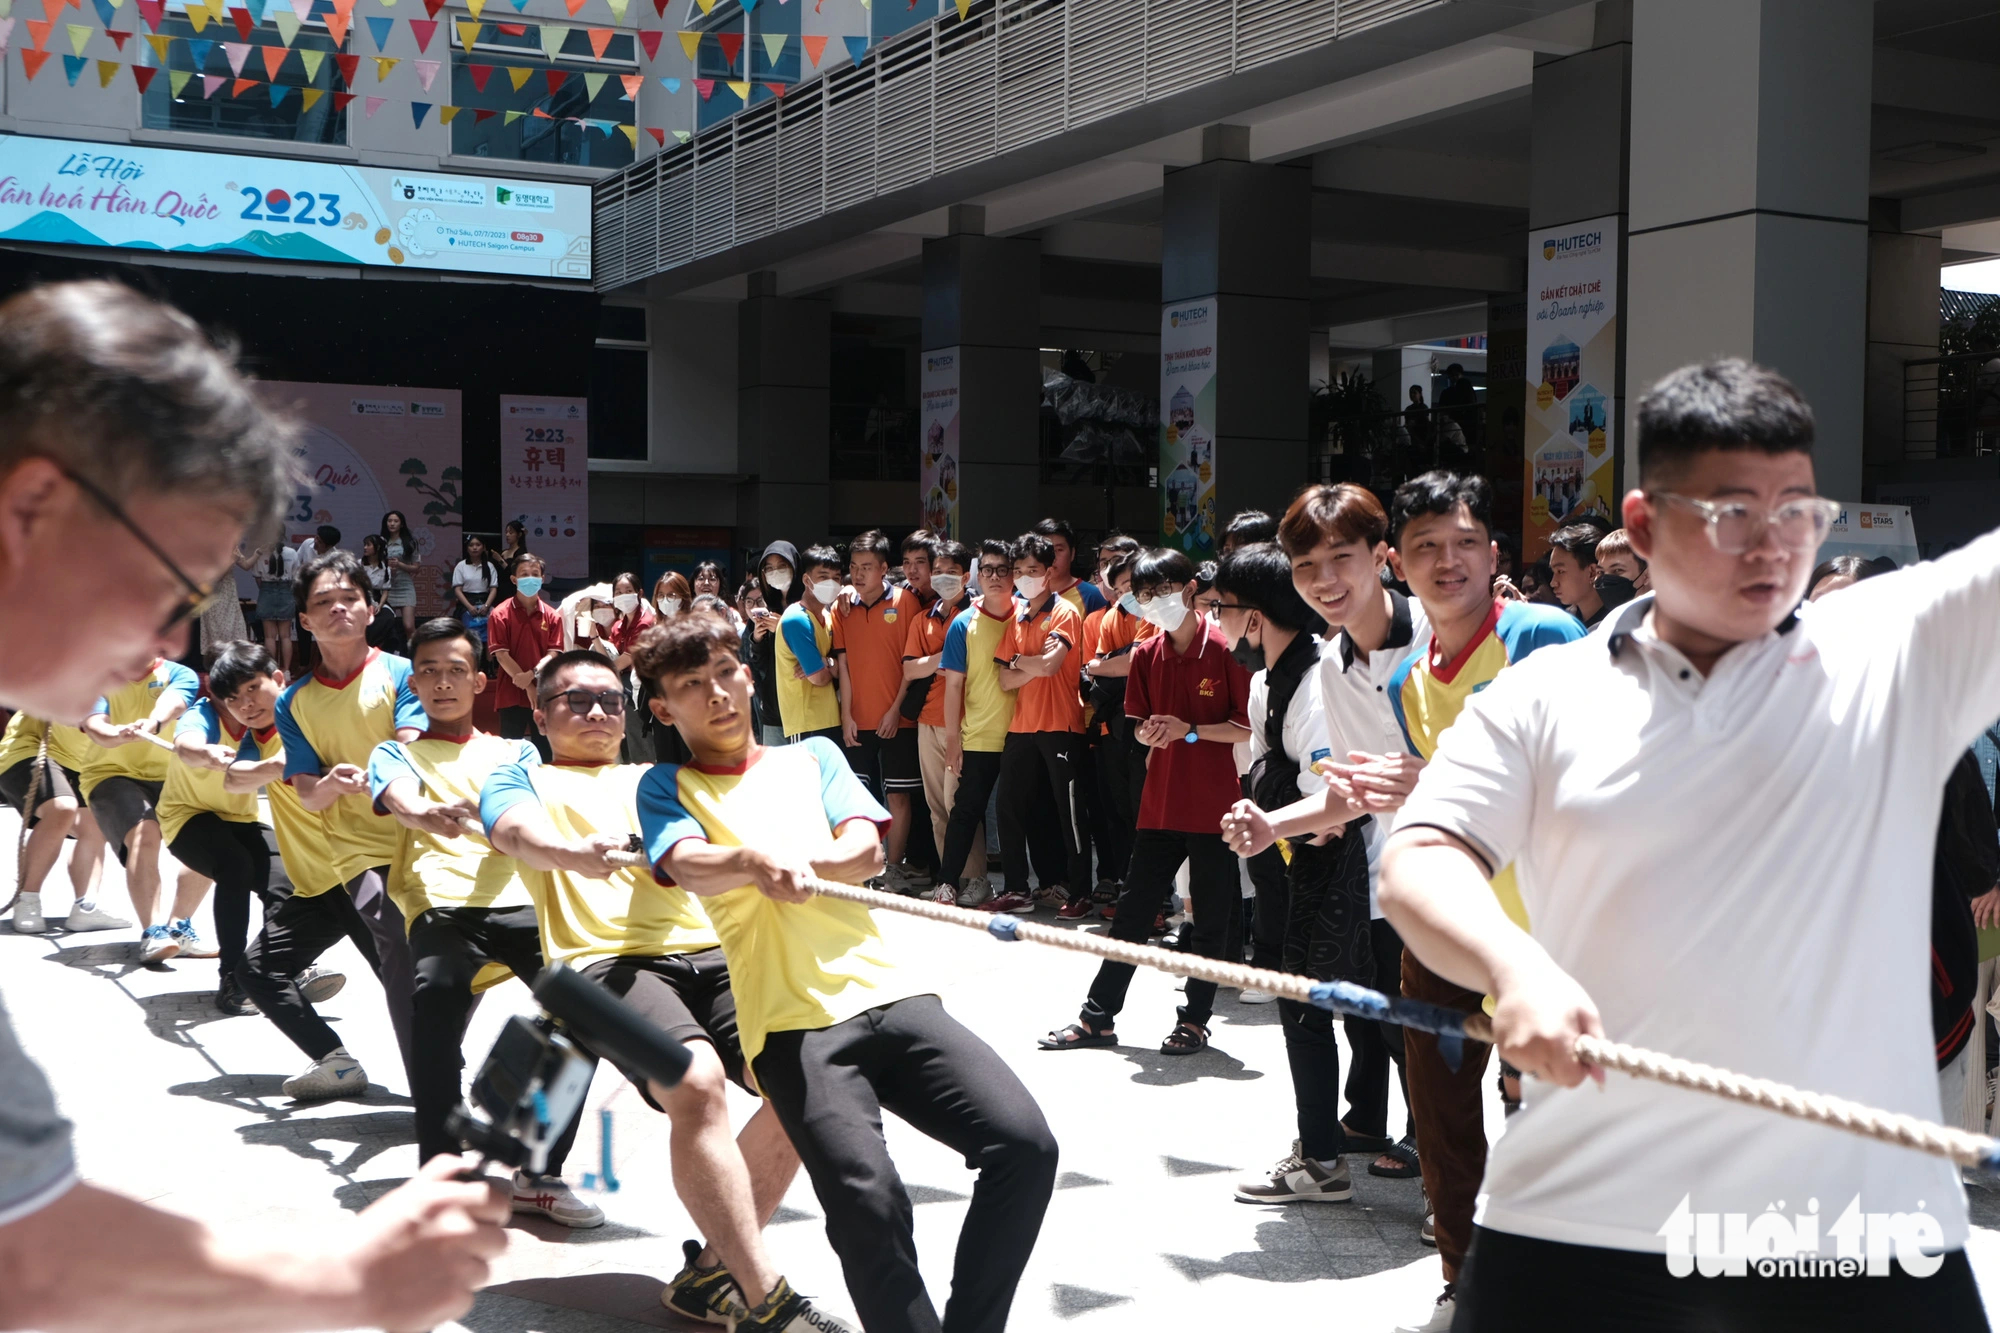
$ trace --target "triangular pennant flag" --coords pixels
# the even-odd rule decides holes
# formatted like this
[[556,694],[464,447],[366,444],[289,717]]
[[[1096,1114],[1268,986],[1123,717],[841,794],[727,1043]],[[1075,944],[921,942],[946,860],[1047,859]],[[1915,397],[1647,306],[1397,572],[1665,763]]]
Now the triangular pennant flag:
[[683,130],[675,130],[673,132],[678,142],[684,145],[690,142],[692,136],[691,131]]
[[602,90],[610,76],[602,73],[584,74],[588,102],[594,102]]
[[309,83],[317,83],[319,72],[327,53],[321,51],[302,49],[299,54],[305,70]]
[[24,72],[30,81],[34,79],[43,65],[49,57],[49,53],[23,47],[21,54]]
[[203,74],[202,78],[205,98],[211,97],[228,81],[224,76]]
[[630,142],[632,147],[636,150],[637,138],[637,131],[636,127],[627,125],[618,125],[617,128],[620,132],[624,133]]
[[546,71],[546,77],[548,90],[551,95],[557,94],[568,78],[568,72],[551,68]]
[[528,25],[519,23],[500,23],[495,26],[503,35],[517,37],[526,35]]
[[468,64],[466,68],[477,91],[484,93],[489,79],[493,71],[494,67],[490,65],[476,64]]
[[352,14],[355,7],[355,0],[330,0],[333,10],[351,21]]
[[511,125],[517,121],[525,117],[526,113],[518,110],[508,110],[503,113],[503,125]]
[[636,100],[643,83],[643,76],[637,75],[621,75],[620,79],[624,90],[623,96],[625,100]]
[[393,28],[394,20],[391,16],[366,16],[365,21],[379,52],[385,50],[388,39]]
[[333,58],[344,80],[350,87],[355,83],[360,57],[354,54],[334,53]]
[[247,40],[254,26],[250,14],[246,8],[238,6],[232,8],[227,12],[241,39]]
[[[539,107],[536,107],[531,114],[536,118],[549,119],[553,120],[557,119]],[[574,119],[566,117],[563,119]]]
[[81,56],[94,29],[88,24],[65,24],[67,32],[74,54]]
[[432,108],[432,104],[421,102],[412,102],[413,128],[421,128],[425,118]]
[[751,85],[748,81],[729,81],[728,86],[732,92],[736,94],[741,102],[747,105],[750,97]]
[[818,66],[828,40],[827,35],[802,36],[802,45],[813,66]]
[[432,85],[441,65],[440,61],[418,59],[413,62],[421,87],[426,92],[431,91]]
[[187,17],[195,32],[199,33],[204,31],[210,17],[205,8],[194,6],[187,9]]
[[344,110],[356,97],[352,92],[333,92],[331,95],[336,111]]
[[115,18],[115,10],[108,0],[93,0],[93,4],[104,26],[108,28]]
[[226,43],[222,44],[232,74],[241,77],[243,67],[250,53],[250,45],[242,43]]
[[746,14],[754,12],[757,0],[742,0],[742,6]]
[[137,6],[142,18],[153,31],[157,32],[164,15],[164,0],[137,0]]
[[442,124],[450,124],[462,108],[451,105],[444,105],[439,108],[440,119]]
[[299,17],[288,8],[281,8],[272,14],[272,19],[278,31],[283,46],[290,47],[295,43],[301,24]]
[[524,11],[527,0],[509,0],[518,13]]
[[491,109],[482,109],[474,108],[475,125],[482,123],[491,118],[499,112]]
[[656,10],[656,14],[660,19],[664,20],[664,11],[667,0],[653,0]]
[[613,14],[615,22],[622,24],[629,4],[629,0],[607,0],[607,4]]
[[434,20],[438,14],[445,6],[447,0],[424,0],[425,5],[428,16]]
[[775,98],[783,98],[788,90],[788,85],[776,82],[767,81],[762,84]]
[[697,0],[704,14],[710,14],[714,8],[715,0]]
[[638,39],[649,60],[656,60],[661,40],[664,34],[659,30],[641,30],[638,34]]
[[385,97],[372,95],[365,98],[365,113],[364,118],[370,118],[389,100]]
[[418,43],[420,52],[427,52],[429,42],[435,35],[438,25],[436,21],[410,19],[409,26]]
[[386,82],[387,78],[394,67],[399,62],[398,58],[377,56],[375,61],[378,83]]
[[171,35],[159,34],[145,34],[144,39],[153,52],[156,62],[163,67],[167,63],[169,46],[172,40]]
[[850,56],[852,63],[858,66],[865,58],[869,44],[868,37],[864,35],[848,35],[843,37],[843,41]]
[[149,90],[150,84],[158,72],[158,67],[133,65],[132,71],[135,82],[142,94]]
[[698,48],[702,34],[698,31],[681,30],[676,33],[688,59],[692,60],[696,59]]
[[275,81],[279,71],[289,55],[289,51],[284,47],[260,46],[258,50],[268,78]]
[[462,20],[454,20],[461,46],[467,52],[472,51],[478,39],[482,26],[478,21]]
[[593,28],[586,29],[587,38],[594,57],[601,60],[614,34],[614,30],[607,28]]
[[53,24],[46,20],[27,20],[27,26],[29,30],[33,47],[38,50],[44,49]]
[[[275,0],[247,0],[246,6],[255,24],[261,25],[267,17],[267,7]],[[117,3],[122,3],[122,0],[113,0]]]
[[202,70],[206,64],[206,59],[214,44],[211,39],[187,39],[191,62],[194,69],[198,71]]
[[680,91],[682,81],[678,78],[667,78],[663,77],[658,80],[662,86],[666,88],[669,93],[676,94]]
[[763,34],[763,42],[767,55],[767,61],[769,65],[775,66],[783,54],[787,40],[787,34]]
[[188,82],[193,76],[192,71],[169,71],[170,87],[170,95],[175,99],[179,99]]
[[717,82],[712,79],[697,78],[693,81],[702,100],[706,101],[711,98]]
[[16,21],[13,17],[0,18],[0,52],[4,52],[10,41]]
[[559,57],[569,32],[569,28],[563,25],[545,24],[540,27],[539,38],[545,54],[551,61]]
[[314,0],[290,0],[290,4],[295,16],[302,23],[309,19],[313,8]]
[[716,37],[726,65],[733,70],[744,39],[743,34],[738,32],[717,32]]
[[329,32],[337,46],[345,46],[351,21],[351,14],[341,14],[337,12],[326,15],[325,19]]
[[481,18],[486,0],[467,0],[467,9],[476,21]]
[[44,17],[51,23],[56,22],[66,4],[67,0],[43,0]]
[[84,57],[64,54],[62,58],[68,83],[73,87],[83,69],[88,62]]
[[326,95],[324,90],[313,88],[301,89],[302,107],[302,112],[308,112]]
[[270,104],[274,108],[278,107],[292,90],[290,85],[273,84],[269,85]]
[[653,138],[658,145],[663,148],[665,141],[665,130],[655,127],[646,127],[646,133]]
[[521,67],[506,67],[514,91],[520,91],[534,72],[533,68]]
[[107,88],[121,67],[120,62],[100,59],[96,62],[97,70],[101,88]]
[[239,78],[232,82],[231,97],[239,97],[251,88],[259,85],[259,80]]
[[586,0],[564,0],[569,16],[574,17],[583,6]]

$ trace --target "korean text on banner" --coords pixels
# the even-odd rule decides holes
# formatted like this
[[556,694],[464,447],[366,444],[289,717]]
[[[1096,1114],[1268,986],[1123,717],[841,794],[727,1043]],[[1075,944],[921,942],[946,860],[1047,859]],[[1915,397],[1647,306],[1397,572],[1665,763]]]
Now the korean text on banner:
[[321,525],[339,529],[341,548],[359,553],[364,536],[379,532],[388,510],[403,512],[422,567],[413,577],[419,616],[445,615],[449,608],[449,574],[461,556],[463,523],[461,394],[458,390],[295,382],[261,381],[255,386],[263,399],[295,416],[303,425],[295,450],[303,482],[284,512],[285,538],[292,546],[315,534]]
[[542,558],[549,578],[586,578],[589,573],[588,465],[587,399],[501,395],[501,433],[502,507],[504,519],[524,524],[528,550]]
[[1159,489],[1163,508],[1161,527],[1163,544],[1183,550],[1197,561],[1213,557],[1216,547],[1215,484],[1216,328],[1217,297],[1163,308],[1161,338],[1161,401]]
[[1524,477],[1526,505],[1521,558],[1531,561],[1546,551],[1554,531],[1594,512],[1618,524],[1615,466],[1619,407],[1617,399],[1620,218],[1616,215],[1531,234],[1529,252]]
[[958,347],[924,351],[920,390],[922,442],[920,466],[920,524],[941,536],[959,538],[959,437],[960,355]]

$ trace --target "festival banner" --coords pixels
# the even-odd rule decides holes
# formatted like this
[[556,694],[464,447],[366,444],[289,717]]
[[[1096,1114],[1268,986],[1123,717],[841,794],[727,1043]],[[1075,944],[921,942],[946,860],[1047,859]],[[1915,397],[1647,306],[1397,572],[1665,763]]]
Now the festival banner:
[[502,521],[520,521],[527,530],[527,549],[543,558],[549,578],[588,578],[589,559],[587,399],[501,395]]
[[1552,532],[1593,512],[1619,525],[1614,463],[1617,456],[1620,216],[1614,215],[1532,234],[1529,258],[1525,424],[1525,513],[1521,556],[1531,562],[1547,550]]
[[956,539],[959,535],[959,399],[960,391],[959,348],[953,347],[924,352],[920,388],[921,398],[920,521],[923,526],[940,535]]
[[1211,297],[1163,308],[1161,338],[1161,400],[1159,488],[1162,502],[1162,532],[1164,545],[1179,548],[1198,561],[1215,557],[1216,544],[1215,487],[1215,341],[1217,298]]
[[256,390],[270,404],[290,414],[302,427],[295,451],[303,481],[285,510],[286,539],[294,546],[327,524],[340,530],[342,548],[359,553],[365,535],[379,532],[388,510],[402,511],[424,567],[414,577],[419,618],[448,613],[450,602],[449,575],[462,553],[462,416],[459,390],[274,381],[259,381]]
[[1843,555],[1854,555],[1871,560],[1887,557],[1903,568],[1922,560],[1910,507],[1890,504],[1859,505],[1842,502],[1841,511],[1821,545],[1815,558],[1816,562],[1824,562]]
[[589,281],[591,275],[591,207],[589,186],[413,172],[400,169],[0,135],[0,240],[201,254],[223,254],[285,261],[364,265]]

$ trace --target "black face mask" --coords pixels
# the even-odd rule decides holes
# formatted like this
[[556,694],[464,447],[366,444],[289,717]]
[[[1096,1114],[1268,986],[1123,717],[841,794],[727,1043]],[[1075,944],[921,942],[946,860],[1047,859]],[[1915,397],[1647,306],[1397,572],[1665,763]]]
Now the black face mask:
[[1594,588],[1605,608],[1611,608],[1622,605],[1635,597],[1637,591],[1633,581],[1622,576],[1602,575],[1594,581]]
[[1245,671],[1252,674],[1265,669],[1266,665],[1262,648],[1251,646],[1246,634],[1239,638],[1231,650],[1232,656]]

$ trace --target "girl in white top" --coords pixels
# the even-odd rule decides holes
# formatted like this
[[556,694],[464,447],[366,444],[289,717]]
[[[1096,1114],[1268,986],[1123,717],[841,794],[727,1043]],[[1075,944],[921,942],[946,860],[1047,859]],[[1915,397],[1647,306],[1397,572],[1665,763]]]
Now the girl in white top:
[[500,590],[499,568],[488,552],[483,538],[470,534],[464,540],[464,557],[454,568],[452,579],[453,593],[461,619],[483,621],[489,616]]

